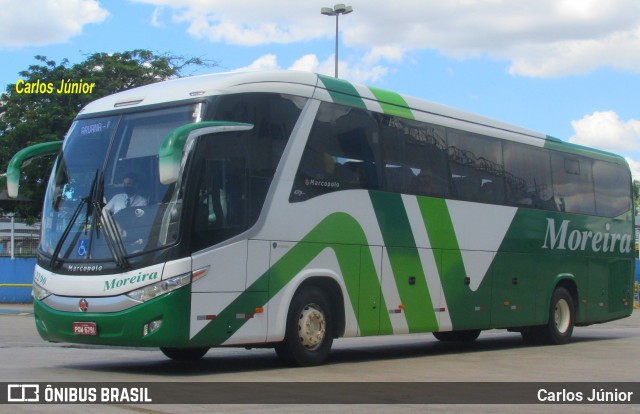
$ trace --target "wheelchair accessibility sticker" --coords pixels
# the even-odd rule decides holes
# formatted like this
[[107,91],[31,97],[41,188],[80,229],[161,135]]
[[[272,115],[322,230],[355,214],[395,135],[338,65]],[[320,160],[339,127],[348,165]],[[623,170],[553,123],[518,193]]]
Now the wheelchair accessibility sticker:
[[87,240],[83,240],[81,239],[78,244],[77,253],[78,256],[82,257],[86,256],[87,252]]

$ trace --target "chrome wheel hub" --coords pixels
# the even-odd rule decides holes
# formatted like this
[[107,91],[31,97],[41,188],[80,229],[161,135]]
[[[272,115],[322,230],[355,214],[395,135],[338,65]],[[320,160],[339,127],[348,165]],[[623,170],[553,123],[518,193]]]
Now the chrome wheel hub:
[[315,304],[309,304],[303,308],[298,321],[298,330],[300,342],[306,349],[311,350],[317,349],[323,342],[326,331],[326,323],[325,316],[321,309]]
[[558,332],[563,334],[567,332],[569,328],[571,315],[569,305],[566,300],[560,299],[557,303],[555,307],[554,313],[555,325]]

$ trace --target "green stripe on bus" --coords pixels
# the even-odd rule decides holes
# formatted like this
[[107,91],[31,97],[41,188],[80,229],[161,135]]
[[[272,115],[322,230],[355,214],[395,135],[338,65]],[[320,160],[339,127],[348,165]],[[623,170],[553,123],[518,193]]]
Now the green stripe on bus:
[[[345,301],[349,301],[353,307],[362,335],[391,334],[392,330],[389,315],[384,312],[386,305],[382,296],[380,300],[380,307],[383,311],[372,313],[358,312],[359,288],[367,286],[372,290],[380,292],[381,287],[375,269],[374,261],[369,249],[360,248],[368,244],[364,231],[359,223],[350,215],[343,213],[334,213],[325,218],[298,243],[263,274],[256,281],[192,339],[193,344],[219,345],[225,342],[248,321],[236,318],[237,314],[251,313],[256,307],[262,307],[285,287],[290,281],[324,250],[329,248],[334,250],[349,296]],[[268,296],[264,291],[260,297],[259,292],[250,292],[257,286],[265,286],[269,286]],[[325,243],[327,239],[332,239],[332,244]]]
[[389,258],[390,264],[409,328],[409,332],[421,332],[438,330],[438,326],[425,275],[401,195],[383,192],[369,192],[375,210]]
[[335,103],[367,110],[364,101],[354,86],[350,83],[346,81],[322,75],[318,75],[334,102]]
[[457,320],[467,314],[460,314],[461,306],[455,306],[455,298],[469,291],[469,287],[462,282],[466,274],[463,262],[452,221],[446,204],[446,200],[442,199],[425,197],[418,197],[418,203],[425,225],[431,246],[435,249],[441,249],[447,252],[446,260],[436,260],[437,267],[452,323],[455,330]]
[[380,104],[385,114],[410,119],[415,119],[413,113],[409,108],[407,103],[400,94],[373,87],[369,87],[369,88]]
[[453,225],[445,199],[426,197],[419,196],[417,199],[426,228],[430,243],[433,249],[442,249],[459,251],[459,247]]

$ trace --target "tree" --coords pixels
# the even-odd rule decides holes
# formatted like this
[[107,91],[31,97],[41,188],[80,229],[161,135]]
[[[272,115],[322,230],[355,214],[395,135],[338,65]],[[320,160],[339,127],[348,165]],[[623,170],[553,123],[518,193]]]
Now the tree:
[[[62,139],[79,110],[88,103],[101,97],[132,88],[176,77],[184,76],[183,72],[189,67],[215,67],[218,63],[195,58],[185,58],[181,56],[162,55],[146,50],[133,50],[115,54],[99,53],[90,54],[83,62],[72,65],[66,58],[59,64],[42,56],[34,56],[38,63],[19,73],[22,79],[14,84],[9,84],[5,93],[0,93],[0,167],[4,173],[12,156],[21,149],[34,144]],[[23,170],[20,192],[33,201],[0,205],[4,211],[14,211],[17,215],[32,219],[39,217],[45,190],[53,159],[49,157],[35,160]],[[61,94],[42,88],[36,93],[25,93],[25,85],[39,84],[46,85],[51,84],[56,88],[63,82],[82,82],[95,84],[90,93]],[[0,184],[5,188],[4,178]]]

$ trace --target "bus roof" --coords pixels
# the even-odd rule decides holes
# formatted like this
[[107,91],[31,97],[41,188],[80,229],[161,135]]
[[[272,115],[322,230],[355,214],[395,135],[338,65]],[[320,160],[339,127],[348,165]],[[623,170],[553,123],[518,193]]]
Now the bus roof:
[[200,97],[249,91],[278,91],[282,93],[291,93],[299,86],[310,91],[305,94],[310,96],[318,82],[318,75],[310,72],[282,71],[265,71],[263,72],[235,72],[201,75],[197,76],[173,79],[135,88],[104,97],[90,103],[81,110],[80,114],[82,115],[116,110],[120,108],[148,106],[177,101],[190,100]]
[[171,102],[189,100],[216,95],[245,92],[274,92],[314,98],[370,110],[376,112],[429,122],[479,133],[487,133],[502,138],[619,163],[626,164],[623,158],[607,152],[572,144],[553,137],[458,109],[412,97],[392,92],[310,72],[278,70],[277,71],[233,72],[202,75],[169,80],[132,89],[101,98],[88,104],[79,113],[79,117],[128,108],[139,108]]

